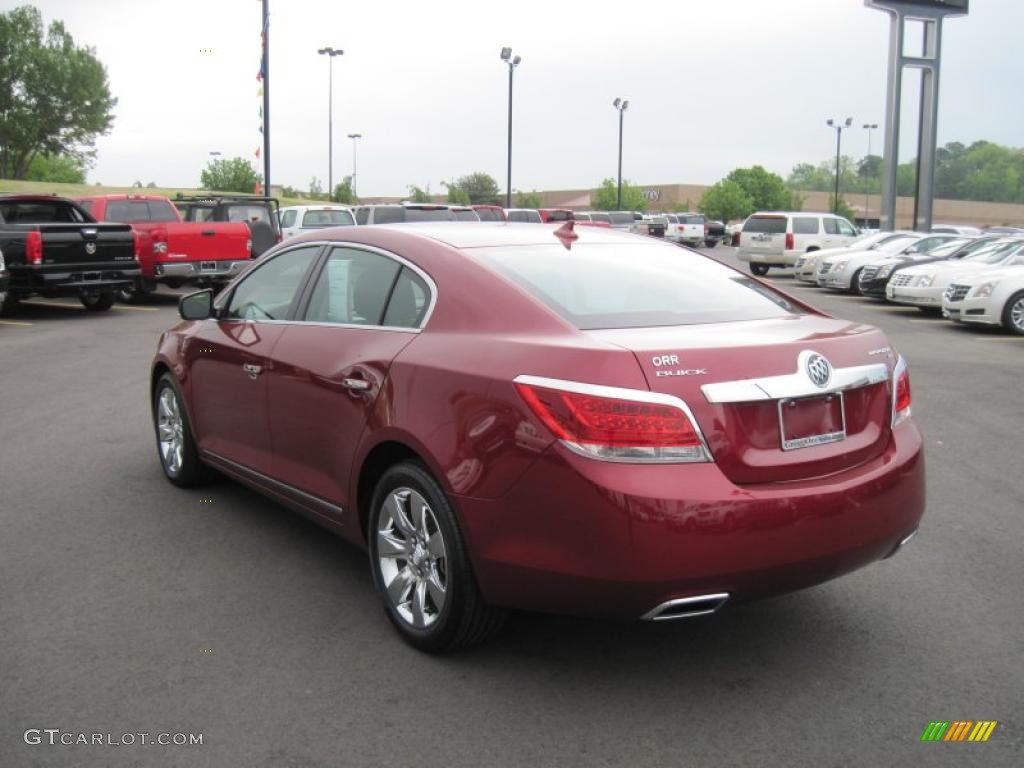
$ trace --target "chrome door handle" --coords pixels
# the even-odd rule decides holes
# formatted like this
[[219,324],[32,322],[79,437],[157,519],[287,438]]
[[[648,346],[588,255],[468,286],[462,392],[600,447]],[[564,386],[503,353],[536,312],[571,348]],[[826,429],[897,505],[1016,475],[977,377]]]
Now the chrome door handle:
[[342,386],[350,390],[359,392],[368,391],[371,387],[371,383],[365,379],[357,378],[343,378],[341,382]]
[[256,380],[262,371],[262,366],[247,363],[242,366],[244,371],[248,374],[251,379]]

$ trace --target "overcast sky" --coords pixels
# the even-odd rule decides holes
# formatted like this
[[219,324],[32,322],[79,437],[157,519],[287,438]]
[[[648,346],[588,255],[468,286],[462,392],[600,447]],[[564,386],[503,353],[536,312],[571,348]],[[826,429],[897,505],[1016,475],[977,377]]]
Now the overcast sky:
[[[867,151],[863,122],[883,122],[888,15],[864,7],[862,0],[655,0],[643,3],[423,1],[270,0],[272,181],[306,189],[314,174],[327,186],[328,61],[316,51],[326,45],[344,49],[346,55],[334,59],[334,117],[335,181],[352,171],[352,143],[345,135],[360,132],[358,190],[361,195],[403,194],[411,183],[441,191],[440,181],[476,171],[491,173],[504,189],[506,161],[507,69],[498,56],[505,44],[524,59],[515,74],[513,189],[589,188],[616,172],[618,122],[612,99],[626,96],[624,176],[636,183],[713,183],[734,167],[761,164],[785,176],[796,162],[825,160],[834,152],[835,134],[825,126],[825,118],[853,116],[857,129],[844,135],[844,153],[860,157]],[[98,141],[98,159],[88,178],[114,186],[153,181],[162,186],[196,186],[210,150],[257,161],[260,4],[257,0],[35,0],[46,21],[62,18],[78,43],[93,46],[108,69],[112,92],[119,100],[112,132]],[[1021,0],[974,0],[971,16],[946,21],[940,105],[939,143],[984,139],[1020,147],[1024,110],[1018,49],[1024,16]],[[5,10],[21,3],[0,0]]]

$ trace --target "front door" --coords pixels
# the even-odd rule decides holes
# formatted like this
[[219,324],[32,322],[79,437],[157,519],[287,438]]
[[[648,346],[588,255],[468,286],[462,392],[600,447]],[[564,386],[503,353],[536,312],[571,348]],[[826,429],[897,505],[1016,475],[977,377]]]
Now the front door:
[[272,352],[287,327],[284,322],[293,317],[301,287],[320,250],[320,246],[304,246],[285,251],[250,271],[232,290],[221,317],[206,321],[188,344],[186,355],[190,371],[189,382],[192,392],[193,420],[200,449],[265,474],[271,470],[269,429],[267,415],[267,377]]

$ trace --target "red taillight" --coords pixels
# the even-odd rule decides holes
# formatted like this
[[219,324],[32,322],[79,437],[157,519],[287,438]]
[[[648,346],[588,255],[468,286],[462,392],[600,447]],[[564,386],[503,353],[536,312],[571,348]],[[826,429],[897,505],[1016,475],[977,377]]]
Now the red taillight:
[[588,457],[614,461],[637,462],[696,462],[709,460],[709,455],[685,404],[676,398],[656,393],[521,376],[514,382],[518,392],[539,420],[572,451]]
[[134,260],[139,261],[141,253],[141,240],[138,232],[134,229],[132,230],[133,242],[133,246]]
[[276,235],[276,243],[280,244],[283,240],[283,235],[279,233],[279,234]]
[[901,356],[897,362],[893,375],[893,412],[892,425],[895,426],[910,416],[912,401],[909,371],[905,361]]
[[709,233],[710,229],[709,225],[706,222],[704,225],[704,232],[706,236]]
[[792,250],[795,248],[794,237],[793,233],[787,233],[785,239],[785,250]]
[[41,232],[37,231],[30,231],[26,234],[25,253],[26,263],[36,265],[42,264],[43,253],[42,250],[42,241]]

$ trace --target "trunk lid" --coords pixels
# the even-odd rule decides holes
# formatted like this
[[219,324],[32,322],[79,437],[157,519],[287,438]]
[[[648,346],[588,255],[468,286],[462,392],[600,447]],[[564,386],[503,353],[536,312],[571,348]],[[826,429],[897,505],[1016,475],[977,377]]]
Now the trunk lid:
[[[891,430],[891,377],[896,358],[883,334],[872,327],[817,315],[804,315],[780,319],[659,328],[588,331],[592,336],[633,351],[652,391],[681,397],[693,412],[720,469],[733,483],[748,484],[793,481],[830,475],[867,462],[884,452]],[[832,368],[827,382],[821,387],[812,380],[809,365],[821,366],[814,355],[824,356]]]
[[42,264],[46,266],[59,266],[134,261],[135,245],[131,227],[126,224],[88,223],[41,223],[28,226],[25,230],[35,229],[40,232],[42,243]]

